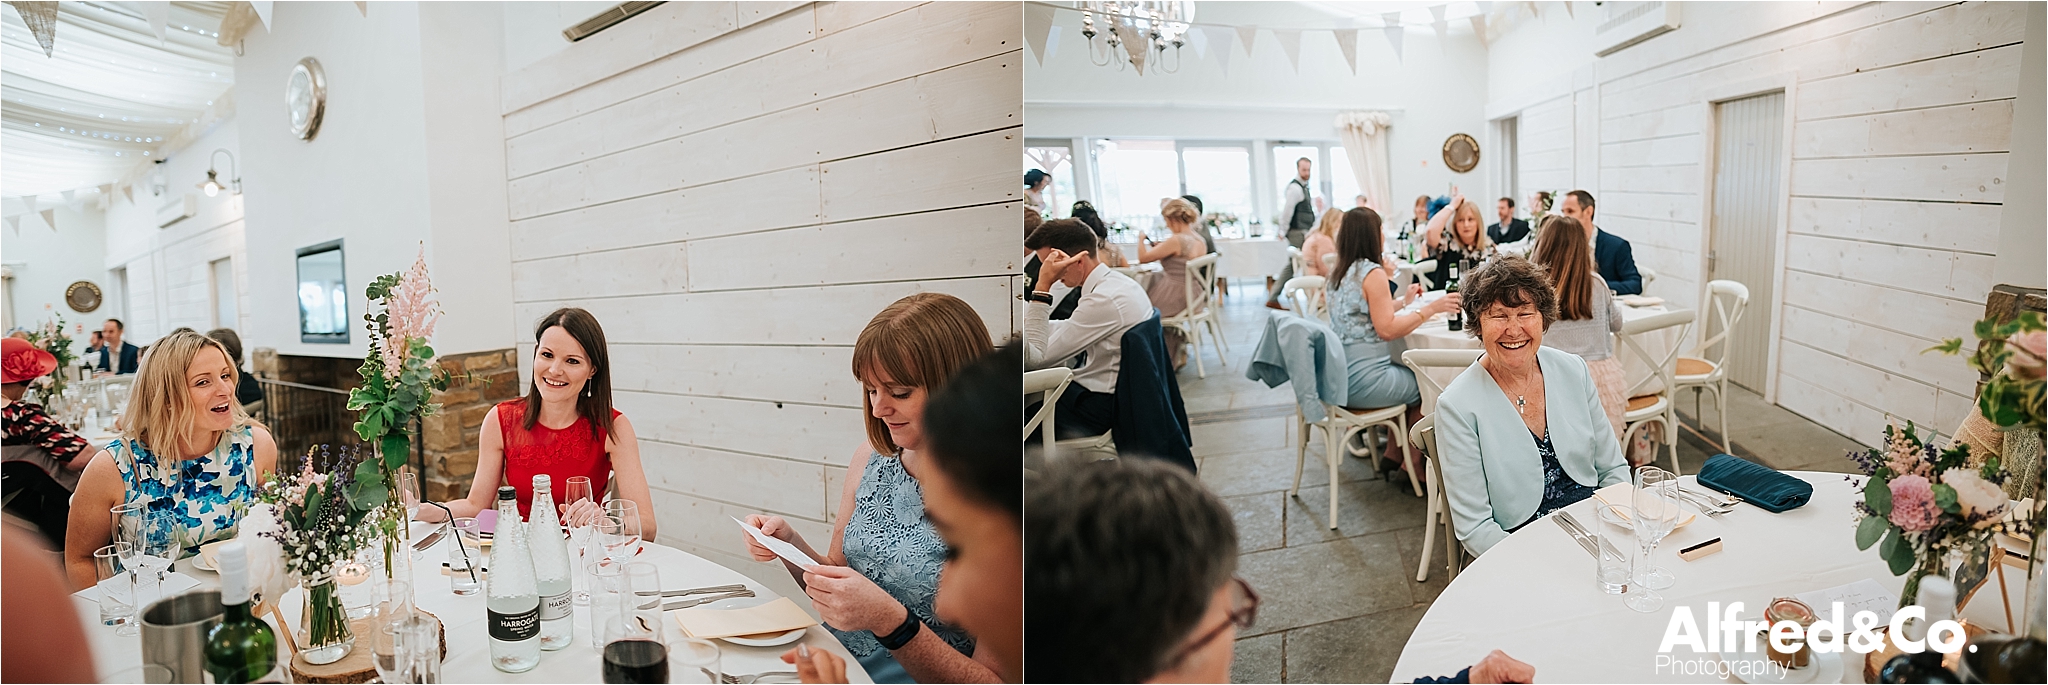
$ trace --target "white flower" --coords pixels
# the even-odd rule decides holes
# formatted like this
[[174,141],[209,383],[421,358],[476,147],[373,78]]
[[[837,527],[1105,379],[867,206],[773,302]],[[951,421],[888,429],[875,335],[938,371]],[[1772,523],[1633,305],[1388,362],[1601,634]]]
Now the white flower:
[[1978,517],[1973,526],[1980,529],[1996,525],[2001,519],[2009,501],[2002,488],[1982,478],[1975,469],[1958,468],[1946,471],[1942,476],[1942,482],[1955,490],[1959,510],[1964,516]]
[[245,545],[248,556],[248,575],[250,588],[260,593],[267,602],[274,603],[290,585],[283,550],[279,542],[267,534],[279,529],[274,506],[260,503],[252,506],[240,523],[236,539]]

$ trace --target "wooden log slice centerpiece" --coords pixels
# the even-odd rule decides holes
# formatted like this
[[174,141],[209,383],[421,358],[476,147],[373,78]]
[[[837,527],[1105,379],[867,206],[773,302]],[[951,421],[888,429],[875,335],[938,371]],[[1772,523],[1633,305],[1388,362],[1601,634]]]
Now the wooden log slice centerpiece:
[[[295,652],[290,662],[294,683],[343,683],[347,684],[368,683],[376,679],[378,675],[373,662],[374,616],[350,621],[350,627],[357,640],[348,654],[338,661],[322,665],[309,664]],[[441,623],[444,629],[440,633],[440,657],[445,660],[447,652],[445,626],[436,616],[423,610],[416,610],[420,614]]]

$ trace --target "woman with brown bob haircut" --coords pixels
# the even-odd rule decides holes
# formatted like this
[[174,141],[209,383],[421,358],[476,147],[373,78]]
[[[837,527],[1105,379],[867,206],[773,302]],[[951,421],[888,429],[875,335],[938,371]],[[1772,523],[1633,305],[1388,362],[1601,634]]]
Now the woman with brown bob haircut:
[[143,502],[151,515],[175,516],[180,532],[178,557],[196,554],[200,544],[234,537],[241,516],[255,500],[255,490],[276,465],[277,448],[269,432],[246,416],[235,396],[239,373],[222,344],[193,331],[173,333],[151,344],[143,358],[122,420],[122,435],[96,454],[81,475],[67,522],[65,557],[67,575],[75,588],[94,585],[93,553],[112,541],[110,509],[121,504]]
[[[822,564],[805,569],[787,565],[789,571],[806,589],[822,619],[877,682],[998,682],[997,662],[963,631],[940,622],[933,608],[946,548],[926,514],[920,481],[933,467],[923,453],[927,435],[922,419],[927,398],[964,366],[994,349],[982,318],[962,300],[945,294],[921,293],[900,299],[875,316],[857,337],[851,371],[863,384],[867,439],[851,455],[828,552],[821,555],[780,516],[750,515],[747,523],[792,544]],[[749,537],[746,544],[756,561],[775,561],[777,555]]]

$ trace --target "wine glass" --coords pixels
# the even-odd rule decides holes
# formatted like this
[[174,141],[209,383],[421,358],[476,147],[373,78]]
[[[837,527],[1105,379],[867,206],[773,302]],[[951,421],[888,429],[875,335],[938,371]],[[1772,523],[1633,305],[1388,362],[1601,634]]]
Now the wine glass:
[[642,537],[641,524],[635,503],[629,500],[612,500],[604,504],[605,516],[599,523],[598,534],[605,548],[607,558],[617,561],[625,561],[637,554]]
[[[172,565],[171,538],[160,534],[156,520],[166,512],[150,512],[147,501],[124,502],[110,509],[113,538],[115,542],[127,543],[119,552],[126,555],[122,558],[123,564],[139,579],[145,572],[156,579],[156,598],[162,598],[162,570]],[[140,607],[146,604],[137,596],[136,606]]]
[[408,471],[398,474],[398,493],[407,514],[406,520],[408,523],[416,518],[417,512],[422,507],[422,501],[417,474]]
[[629,563],[623,568],[617,598],[620,604],[617,617],[604,622],[603,629],[605,637],[602,678],[605,683],[665,683],[669,682],[668,651],[664,638],[661,604],[661,586],[657,569],[649,563]]
[[1675,579],[1669,571],[1653,563],[1651,554],[1659,543],[1673,530],[1681,513],[1676,496],[1677,476],[1658,467],[1645,465],[1636,469],[1633,502],[1637,536],[1643,545],[1644,563],[1637,568],[1637,582],[1651,589],[1667,589],[1674,583]]
[[[568,526],[571,540],[570,551],[572,555],[572,601],[577,605],[588,606],[591,598],[586,568],[586,554],[593,528],[591,520],[585,519],[564,519]],[[566,480],[564,499],[565,512],[581,501],[594,501],[591,478],[584,476],[574,476]]]

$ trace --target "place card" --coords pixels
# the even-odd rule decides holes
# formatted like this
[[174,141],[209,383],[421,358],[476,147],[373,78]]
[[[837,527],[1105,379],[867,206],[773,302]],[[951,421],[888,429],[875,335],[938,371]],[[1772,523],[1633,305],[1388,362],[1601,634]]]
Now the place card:
[[774,552],[783,559],[802,568],[821,565],[798,548],[788,543],[765,534],[755,527],[733,517],[733,520],[758,542],[768,549]]
[[1796,594],[1795,598],[1823,614],[1829,613],[1834,602],[1843,602],[1844,618],[1853,616],[1860,611],[1870,610],[1878,616],[1880,625],[1888,625],[1898,606],[1899,597],[1871,579],[1866,578],[1846,585]]

